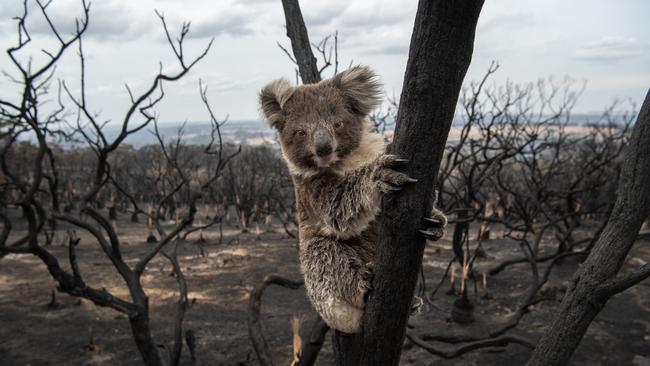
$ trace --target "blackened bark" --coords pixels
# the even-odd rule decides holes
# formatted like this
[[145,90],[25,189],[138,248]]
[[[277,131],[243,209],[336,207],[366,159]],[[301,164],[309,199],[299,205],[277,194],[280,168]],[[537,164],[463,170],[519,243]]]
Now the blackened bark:
[[361,353],[363,339],[361,334],[348,334],[335,330],[335,331],[332,337],[332,344],[335,357],[335,366],[351,366],[358,365]]
[[630,144],[627,148],[620,177],[615,205],[604,230],[586,260],[576,272],[551,327],[540,340],[527,366],[550,366],[567,364],[592,321],[604,306],[611,296],[630,287],[648,277],[650,271],[645,267],[617,279],[616,276],[637,236],[644,220],[650,213],[650,91],[646,96],[631,137]]
[[300,355],[300,359],[296,366],[307,366],[314,365],[320,351],[325,340],[325,337],[329,329],[329,327],[322,319],[319,315],[317,315],[311,328],[308,339],[303,340],[303,346]]
[[306,84],[312,83],[316,83],[320,81],[320,75],[317,66],[317,61],[312,51],[307,31],[299,5],[298,0],[282,0],[286,23],[287,35],[290,39],[294,56],[299,69],[302,81]]
[[465,265],[464,260],[465,253],[463,249],[463,245],[465,241],[468,234],[469,226],[469,220],[468,222],[469,213],[468,209],[462,209],[458,211],[457,220],[458,221],[455,225],[454,230],[452,241],[452,249],[459,265],[461,266]]
[[419,180],[414,185],[393,195],[384,197],[380,225],[380,234],[373,287],[367,302],[359,360],[359,365],[398,365],[405,334],[405,329],[422,259],[425,240],[417,230],[424,229],[423,218],[431,212],[434,187],[463,80],[471,60],[476,26],[483,3],[483,0],[421,0],[418,6],[401,97],[392,147],[393,153],[410,160],[406,173]]
[[129,321],[134,339],[145,365],[150,366],[159,366],[167,364],[162,360],[167,360],[168,355],[161,356],[157,347],[151,334],[148,313],[148,304],[145,307],[141,308],[139,312],[131,314],[129,317]]

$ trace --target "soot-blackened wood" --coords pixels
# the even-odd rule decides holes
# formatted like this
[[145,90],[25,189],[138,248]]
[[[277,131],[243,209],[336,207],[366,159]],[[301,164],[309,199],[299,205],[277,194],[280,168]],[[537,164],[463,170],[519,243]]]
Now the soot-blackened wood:
[[329,326],[325,323],[319,315],[317,315],[312,324],[308,338],[303,339],[303,344],[300,355],[300,358],[296,366],[309,366],[314,365],[324,342],[326,335],[329,330]]
[[160,366],[168,364],[166,362],[168,354],[161,354],[159,351],[163,350],[157,347],[151,332],[148,309],[148,303],[141,313],[137,313],[129,315],[129,321],[134,339],[145,365],[150,366]]
[[380,236],[372,291],[367,302],[361,346],[355,347],[359,354],[360,365],[398,365],[405,334],[406,325],[421,264],[425,240],[418,230],[424,228],[423,218],[431,212],[434,187],[463,80],[471,60],[476,26],[483,3],[483,0],[420,0],[418,6],[400,102],[392,148],[393,153],[410,160],[406,172],[418,182],[400,192],[384,198],[380,223]]
[[317,61],[312,51],[307,31],[299,5],[298,0],[282,0],[286,23],[287,35],[290,39],[294,56],[299,69],[299,73],[304,84],[315,83],[320,82],[320,76],[317,65]]
[[617,279],[616,276],[635,240],[643,222],[650,213],[650,92],[648,92],[633,130],[631,140],[624,156],[615,205],[605,228],[588,257],[575,274],[550,329],[541,337],[527,366],[554,366],[567,364],[588,328],[590,324],[612,295],[625,289],[648,277],[649,272],[647,266],[643,267],[629,275]]
[[452,249],[459,266],[463,266],[465,265],[464,261],[465,253],[463,246],[467,238],[469,227],[469,221],[467,220],[469,217],[469,211],[467,208],[463,208],[458,211],[457,218],[457,222],[455,225],[452,240]]

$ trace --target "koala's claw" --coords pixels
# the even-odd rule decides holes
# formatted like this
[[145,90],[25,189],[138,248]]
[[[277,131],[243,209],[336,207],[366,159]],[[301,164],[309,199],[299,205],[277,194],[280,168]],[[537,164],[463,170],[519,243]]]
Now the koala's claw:
[[424,220],[431,223],[436,225],[440,225],[443,224],[443,220],[439,219],[441,218],[429,217],[425,217]]
[[427,228],[423,230],[419,230],[421,234],[425,235],[425,238],[429,240],[436,241],[440,239],[444,235],[447,222],[446,216],[441,212],[435,209],[431,217],[425,217],[424,220],[427,224]]
[[420,233],[424,235],[426,239],[430,240],[435,241],[439,240],[443,235],[444,237],[444,230],[439,231],[437,230],[432,231],[430,230],[419,230]]
[[401,190],[403,186],[407,184],[416,182],[418,180],[408,176],[407,174],[400,172],[388,168],[384,168],[378,172],[377,180],[378,180],[381,191],[387,193]]
[[371,279],[373,274],[374,268],[374,262],[366,262],[364,265],[364,269],[365,269],[364,273],[368,275],[367,279]]
[[372,289],[372,282],[374,275],[374,262],[368,262],[363,265],[363,269],[361,273],[361,286],[363,289],[363,302],[365,303],[369,294]]
[[414,296],[412,300],[410,311],[410,316],[412,316],[419,315],[424,307],[424,303],[423,299],[418,296]]
[[387,167],[391,167],[400,166],[408,163],[410,161],[407,159],[401,158],[396,155],[392,154],[384,154],[379,157],[377,161],[378,162],[380,166]]
[[398,164],[407,164],[409,161],[409,159],[399,158],[395,158],[393,161],[393,163]]
[[374,276],[374,262],[368,262],[362,265],[361,276],[362,280],[368,285],[365,287],[369,288],[371,287],[371,283]]
[[376,161],[376,165],[373,174],[373,179],[379,182],[380,190],[385,193],[399,191],[404,184],[417,182],[417,179],[413,178],[402,172],[392,169],[405,164],[410,161],[407,159],[400,158],[396,155],[386,154],[379,157]]

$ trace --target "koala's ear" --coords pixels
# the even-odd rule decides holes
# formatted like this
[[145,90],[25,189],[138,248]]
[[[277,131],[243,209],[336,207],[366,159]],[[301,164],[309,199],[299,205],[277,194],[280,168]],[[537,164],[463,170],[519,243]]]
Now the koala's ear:
[[281,130],[284,124],[284,118],[283,107],[293,93],[294,89],[286,78],[282,78],[274,81],[265,86],[259,93],[259,101],[261,110],[267,123],[272,127]]
[[366,66],[357,65],[338,74],[332,78],[332,84],[341,91],[350,109],[355,113],[365,116],[381,104],[382,98],[382,86],[374,72]]

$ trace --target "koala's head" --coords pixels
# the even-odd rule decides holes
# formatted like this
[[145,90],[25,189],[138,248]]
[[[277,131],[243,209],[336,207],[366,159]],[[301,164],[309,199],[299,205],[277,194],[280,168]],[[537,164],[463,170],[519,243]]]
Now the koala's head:
[[279,132],[280,140],[285,158],[299,170],[314,170],[335,167],[358,148],[364,133],[369,133],[365,121],[371,111],[381,103],[381,86],[373,72],[365,66],[356,66],[318,83],[294,87],[284,78],[272,82],[262,89],[259,96],[262,112],[268,124]]

